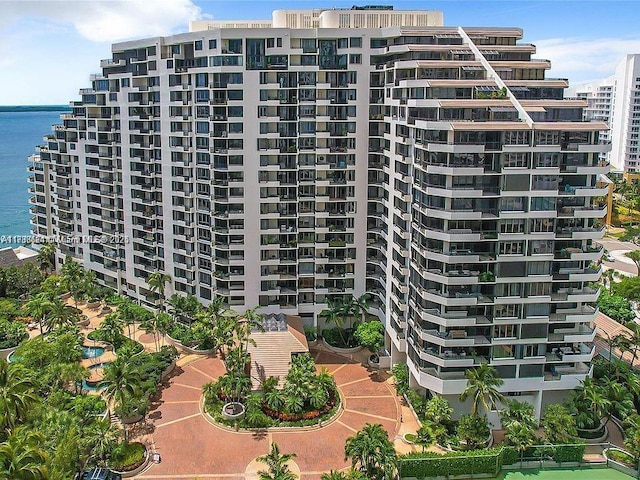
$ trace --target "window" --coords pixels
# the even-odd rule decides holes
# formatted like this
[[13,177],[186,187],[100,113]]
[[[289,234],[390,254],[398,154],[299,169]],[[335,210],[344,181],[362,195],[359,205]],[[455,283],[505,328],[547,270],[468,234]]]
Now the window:
[[348,48],[348,39],[346,38],[340,38],[342,39],[338,39],[338,48]]
[[276,40],[276,46],[280,48],[281,48],[283,44],[282,42],[282,38],[280,37],[279,36]]
[[516,338],[516,325],[499,325],[495,327],[494,336],[496,338]]
[[[551,294],[551,283],[535,282],[537,283],[532,283],[528,285],[529,292],[527,296],[547,296]],[[533,315],[533,310],[527,310],[528,315]]]
[[121,87],[129,87],[130,85],[130,79],[128,78],[122,78],[121,81]]
[[202,50],[203,46],[203,44],[202,40],[197,40],[196,42],[195,40],[194,46],[195,50]]
[[217,39],[210,39],[209,42],[209,49],[213,49],[217,48]]
[[358,37],[351,37],[350,40],[350,47],[353,48],[361,48],[362,46],[362,38]]
[[196,122],[196,133],[203,134],[209,133],[209,123],[207,122]]
[[499,247],[499,255],[522,255],[523,253],[524,241],[515,241],[513,242],[500,242]]
[[556,198],[544,197],[531,197],[531,211],[552,211],[556,210]]
[[361,64],[362,62],[362,55],[360,54],[350,54],[349,57],[349,63],[352,64]]
[[275,39],[273,38],[267,38],[266,40],[266,44],[267,48],[274,48],[275,44]]
[[501,221],[500,228],[500,233],[524,233],[525,221],[524,219],[507,219]]
[[316,44],[316,40],[314,39],[302,39],[301,42],[303,53],[316,53],[317,49]]

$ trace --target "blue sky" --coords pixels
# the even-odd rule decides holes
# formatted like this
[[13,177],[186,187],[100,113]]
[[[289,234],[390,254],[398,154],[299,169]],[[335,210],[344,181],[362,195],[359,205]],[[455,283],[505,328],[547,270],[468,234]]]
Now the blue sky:
[[553,67],[549,76],[569,78],[572,86],[609,75],[626,53],[640,53],[640,1],[573,1],[557,0],[535,1],[486,1],[454,0],[429,2],[411,1],[299,0],[295,1],[239,0],[220,1],[170,0],[0,0],[0,105],[64,104],[77,98],[78,89],[88,86],[89,74],[99,72],[99,60],[110,56],[110,44],[115,41],[188,31],[189,20],[205,18],[226,19],[270,18],[272,9],[349,7],[353,5],[378,4],[392,5],[397,9],[432,9],[444,11],[445,25],[482,26],[516,26],[524,29],[524,41],[536,44],[539,50],[535,57],[551,59]]

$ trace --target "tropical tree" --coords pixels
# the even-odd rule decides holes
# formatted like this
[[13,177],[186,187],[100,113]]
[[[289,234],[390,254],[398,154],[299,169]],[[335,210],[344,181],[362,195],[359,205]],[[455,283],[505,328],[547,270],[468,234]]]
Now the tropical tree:
[[41,270],[43,270],[47,274],[55,269],[55,261],[56,245],[47,241],[40,249],[36,258],[39,264]]
[[14,480],[49,480],[49,474],[47,466],[48,456],[39,446],[44,442],[43,436],[35,431],[26,429],[26,427],[22,427],[17,429],[10,435],[6,441],[0,444],[0,475],[4,478]]
[[171,277],[163,272],[157,271],[149,275],[147,282],[150,291],[157,294],[159,297],[161,302],[160,306],[163,311],[165,310],[164,302],[165,298],[166,283],[171,282]]
[[61,275],[63,283],[67,289],[73,296],[75,306],[77,309],[77,301],[83,287],[82,283],[85,272],[81,264],[76,261],[69,255],[67,255],[64,263],[61,268]]
[[0,360],[0,427],[5,430],[10,431],[22,420],[24,419],[28,411],[39,401],[35,391],[36,384],[32,379],[25,376],[13,365],[9,364],[6,360]]
[[439,395],[435,395],[425,403],[425,417],[434,423],[444,425],[450,422],[453,413],[453,409],[448,401],[443,397]]
[[460,419],[457,426],[457,433],[460,440],[464,443],[467,450],[474,450],[485,446],[490,433],[489,424],[486,415],[468,414],[470,415],[463,415]]
[[[113,403],[115,412],[122,411],[128,401],[134,399],[139,395],[140,389],[140,375],[137,369],[130,363],[130,359],[119,355],[115,360],[105,367],[104,372],[104,378],[101,385],[103,389],[102,393],[109,405]],[[123,423],[123,430],[125,441],[127,441],[127,431]]]
[[525,450],[533,445],[536,440],[535,431],[531,424],[526,423],[522,423],[518,420],[513,420],[506,425],[505,430],[505,439],[509,445],[513,446],[520,454],[521,463],[523,460],[523,455]]
[[44,326],[47,322],[46,317],[51,311],[54,305],[49,294],[42,292],[30,298],[30,299],[25,305],[26,310],[29,315],[38,320],[41,335],[44,334]]
[[80,315],[79,310],[67,304],[58,298],[51,299],[51,305],[46,318],[48,331],[51,331],[56,328],[67,325],[71,326],[76,325]]
[[601,381],[601,386],[603,394],[609,402],[608,415],[610,416],[615,415],[617,418],[622,419],[632,415],[636,410],[634,402],[634,396],[632,392],[630,392],[625,384],[605,376]]
[[576,423],[579,428],[584,429],[590,429],[597,428],[603,415],[609,410],[611,403],[600,386],[595,383],[590,377],[581,382],[580,387],[570,393],[570,400],[575,412]]
[[517,422],[521,425],[529,426],[533,428],[537,428],[537,419],[534,413],[534,409],[532,405],[526,402],[521,402],[517,400],[505,400],[506,407],[507,408],[501,411],[501,418],[503,427],[506,429],[509,424],[513,422]]
[[293,453],[287,454],[281,452],[276,442],[271,444],[270,452],[268,454],[258,457],[258,461],[264,463],[268,466],[268,470],[258,472],[260,480],[294,480],[298,478],[293,472],[291,472],[287,464],[291,460],[297,456]]
[[481,405],[486,413],[493,409],[496,409],[497,404],[504,401],[504,395],[497,389],[505,383],[499,376],[496,369],[488,364],[484,363],[477,367],[466,370],[465,375],[467,379],[467,386],[460,396],[460,401],[466,401],[468,397],[472,397],[472,406],[471,411],[472,415],[477,415]]
[[370,322],[365,322],[358,325],[355,331],[355,336],[361,346],[366,348],[377,358],[379,350],[384,346],[384,327],[380,321],[372,321]]
[[635,464],[637,465],[640,459],[640,416],[637,413],[627,418],[624,424],[624,429],[625,437],[624,444],[627,450],[633,455]]
[[635,264],[637,268],[637,275],[640,276],[640,250],[634,250],[625,253],[625,256],[631,259]]
[[397,456],[393,444],[389,439],[388,434],[380,424],[366,424],[361,430],[351,437],[347,438],[345,445],[345,460],[351,460],[351,464],[352,468],[360,470],[368,479],[385,480],[390,480],[394,478],[397,464]]
[[95,464],[101,466],[106,466],[108,460],[116,448],[120,441],[120,434],[117,428],[107,419],[100,419],[83,430],[81,441],[83,449],[86,453],[86,457],[85,466]]
[[541,422],[544,437],[547,442],[553,444],[566,444],[574,441],[577,434],[576,422],[575,418],[566,407],[560,404],[549,404],[545,409],[543,418]]

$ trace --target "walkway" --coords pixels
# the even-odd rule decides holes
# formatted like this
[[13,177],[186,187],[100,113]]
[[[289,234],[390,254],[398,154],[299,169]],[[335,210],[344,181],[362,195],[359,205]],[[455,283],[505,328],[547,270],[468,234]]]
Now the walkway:
[[257,478],[256,471],[265,467],[255,462],[256,457],[267,453],[271,442],[277,442],[282,452],[297,454],[292,469],[300,472],[302,479],[319,480],[322,473],[334,469],[347,467],[348,463],[344,460],[344,441],[368,423],[380,423],[393,439],[400,428],[400,406],[387,376],[383,373],[370,372],[360,364],[349,362],[342,357],[327,352],[313,351],[318,368],[325,367],[333,374],[344,401],[343,409],[335,420],[319,428],[280,430],[259,433],[230,431],[209,423],[202,413],[200,405],[202,385],[224,374],[224,366],[218,358],[200,358],[188,364],[180,366],[161,392],[161,398],[152,408],[149,418],[153,431],[146,439],[161,456],[162,462],[154,465],[136,478],[161,480],[194,479],[240,479],[245,480]]

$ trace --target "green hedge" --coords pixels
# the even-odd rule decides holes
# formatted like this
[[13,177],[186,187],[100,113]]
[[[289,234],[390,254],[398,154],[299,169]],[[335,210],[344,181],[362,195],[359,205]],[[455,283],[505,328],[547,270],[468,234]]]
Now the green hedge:
[[[490,449],[461,452],[452,452],[442,455],[431,452],[417,453],[410,453],[399,458],[399,470],[400,478],[413,477],[421,479],[442,476],[457,476],[477,474],[488,474],[496,476],[504,465],[516,464],[520,459],[520,454],[512,447],[502,447]],[[557,462],[581,462],[585,451],[585,445],[560,445],[556,446],[535,446],[531,450],[535,450],[534,456],[539,457],[543,453],[551,457]],[[525,459],[531,456],[531,451],[524,453]]]
[[417,453],[410,453],[400,458],[399,471],[401,478],[408,477],[424,478],[442,476],[456,476],[474,474],[486,474],[497,475],[501,469],[504,459],[504,448],[494,449],[469,451],[465,452],[452,452],[442,455],[431,452]]
[[582,462],[585,451],[585,444],[581,445],[562,445],[554,447],[553,457],[554,461],[559,463],[566,462]]

